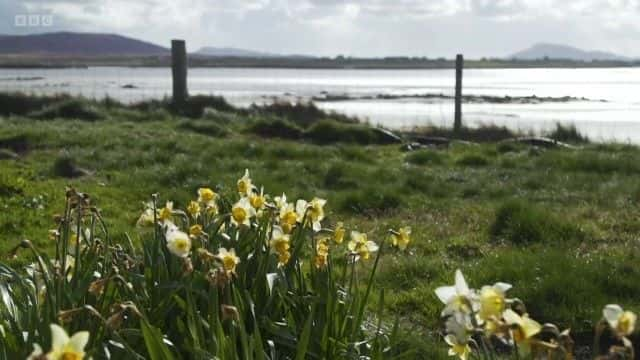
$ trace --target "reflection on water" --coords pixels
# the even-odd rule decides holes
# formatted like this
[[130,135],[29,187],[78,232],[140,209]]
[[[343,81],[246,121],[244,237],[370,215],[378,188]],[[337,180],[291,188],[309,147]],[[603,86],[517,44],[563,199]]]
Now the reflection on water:
[[[622,141],[640,142],[640,68],[617,68],[613,69],[497,69],[483,70],[469,69],[465,71],[463,93],[468,94],[502,96],[572,97],[606,101],[578,101],[532,104],[487,104],[470,103],[463,106],[464,121],[468,124],[492,123],[522,130],[538,130],[551,128],[557,122],[574,123],[581,131],[598,140],[615,139]],[[222,95],[237,105],[244,106],[254,103],[270,102],[274,99],[305,100],[326,94],[355,96],[438,94],[452,95],[454,86],[454,70],[333,70],[197,68],[189,70],[189,88],[191,94],[211,94]],[[171,74],[168,68],[95,67],[87,69],[0,69],[0,90],[50,94],[63,92],[97,98],[108,96],[127,102],[170,96]],[[395,128],[429,124],[448,125],[452,122],[453,104],[447,99],[394,98],[390,100],[359,100],[318,103],[320,107],[357,116],[372,122]]]

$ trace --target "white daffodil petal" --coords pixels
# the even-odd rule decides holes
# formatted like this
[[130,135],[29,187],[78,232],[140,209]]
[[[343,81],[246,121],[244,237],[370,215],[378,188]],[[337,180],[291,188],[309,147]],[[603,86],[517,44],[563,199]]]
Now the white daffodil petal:
[[436,295],[442,303],[447,304],[456,296],[456,291],[455,287],[451,286],[445,286],[441,287],[437,287],[435,291]]
[[615,328],[619,319],[622,315],[624,311],[623,310],[619,305],[615,304],[610,304],[605,306],[603,310],[603,316],[607,322],[608,322],[611,327]]
[[505,293],[512,288],[512,285],[507,283],[499,282],[493,285],[494,288],[504,294]]
[[69,343],[74,350],[78,352],[84,352],[84,348],[85,348],[89,340],[89,332],[87,331],[81,331],[76,333],[70,338]]
[[65,346],[69,341],[69,337],[67,333],[63,328],[56,324],[51,324],[50,327],[52,335],[52,348],[55,349],[61,348]]
[[459,295],[468,295],[470,291],[466,281],[460,269],[457,269],[455,275],[455,286],[456,290]]

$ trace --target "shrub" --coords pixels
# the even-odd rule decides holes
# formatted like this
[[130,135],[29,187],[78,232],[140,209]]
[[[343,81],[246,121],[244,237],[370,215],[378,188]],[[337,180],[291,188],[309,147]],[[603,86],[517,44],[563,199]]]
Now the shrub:
[[252,134],[268,138],[279,138],[295,140],[302,138],[302,130],[294,124],[288,121],[281,119],[260,119],[251,124],[247,127],[246,131]]
[[510,200],[500,206],[496,212],[495,218],[490,228],[490,234],[494,240],[504,240],[514,244],[551,243],[561,243],[576,240],[585,240],[585,235],[582,230],[575,225],[561,220],[547,211],[518,200]]
[[30,117],[38,119],[53,119],[60,118],[75,119],[91,121],[99,120],[104,118],[104,114],[98,109],[96,105],[84,99],[75,98],[68,100],[53,104],[39,111],[33,112],[29,114]]

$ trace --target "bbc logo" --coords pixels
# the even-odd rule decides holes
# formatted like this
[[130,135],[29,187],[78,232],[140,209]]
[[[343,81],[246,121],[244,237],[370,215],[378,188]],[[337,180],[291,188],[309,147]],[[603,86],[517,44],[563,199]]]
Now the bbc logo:
[[53,25],[53,15],[25,14],[21,14],[19,15],[15,15],[14,20],[14,25],[17,27],[48,27]]

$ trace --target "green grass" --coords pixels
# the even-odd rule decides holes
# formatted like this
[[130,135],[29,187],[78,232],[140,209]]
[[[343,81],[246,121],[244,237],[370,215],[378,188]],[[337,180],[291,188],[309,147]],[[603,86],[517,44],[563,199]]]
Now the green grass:
[[[435,332],[440,329],[440,305],[432,292],[437,286],[450,284],[455,269],[461,267],[474,286],[501,281],[513,283],[513,294],[523,299],[539,322],[558,322],[577,331],[587,331],[598,318],[603,304],[614,302],[636,310],[640,309],[640,287],[636,284],[639,253],[635,250],[640,226],[640,164],[640,149],[632,146],[588,144],[579,149],[534,149],[521,145],[455,143],[448,149],[403,153],[398,145],[373,145],[370,136],[350,133],[348,128],[365,126],[319,120],[307,126],[269,114],[214,110],[203,112],[201,119],[189,119],[161,109],[150,111],[97,104],[100,117],[89,122],[77,117],[42,121],[25,116],[0,117],[0,148],[19,155],[0,160],[0,239],[0,251],[5,254],[23,239],[31,239],[40,249],[53,250],[46,231],[53,227],[52,217],[61,211],[66,185],[92,195],[118,241],[126,238],[131,229],[150,194],[157,192],[183,208],[199,186],[208,185],[225,192],[248,167],[271,194],[286,193],[289,198],[313,194],[327,199],[328,225],[342,220],[378,241],[386,241],[388,228],[408,224],[414,229],[410,253],[382,259],[376,283],[385,289],[386,316],[399,315],[402,328],[413,335],[403,339],[408,348],[424,349],[427,343],[443,347]],[[246,129],[271,121],[289,124],[302,132],[302,140],[281,139]],[[59,170],[64,175],[70,165],[90,173],[79,177],[55,176]],[[11,260],[15,265],[30,261],[26,256]],[[327,141],[334,135],[348,141]],[[435,358],[425,351],[423,358]]]

